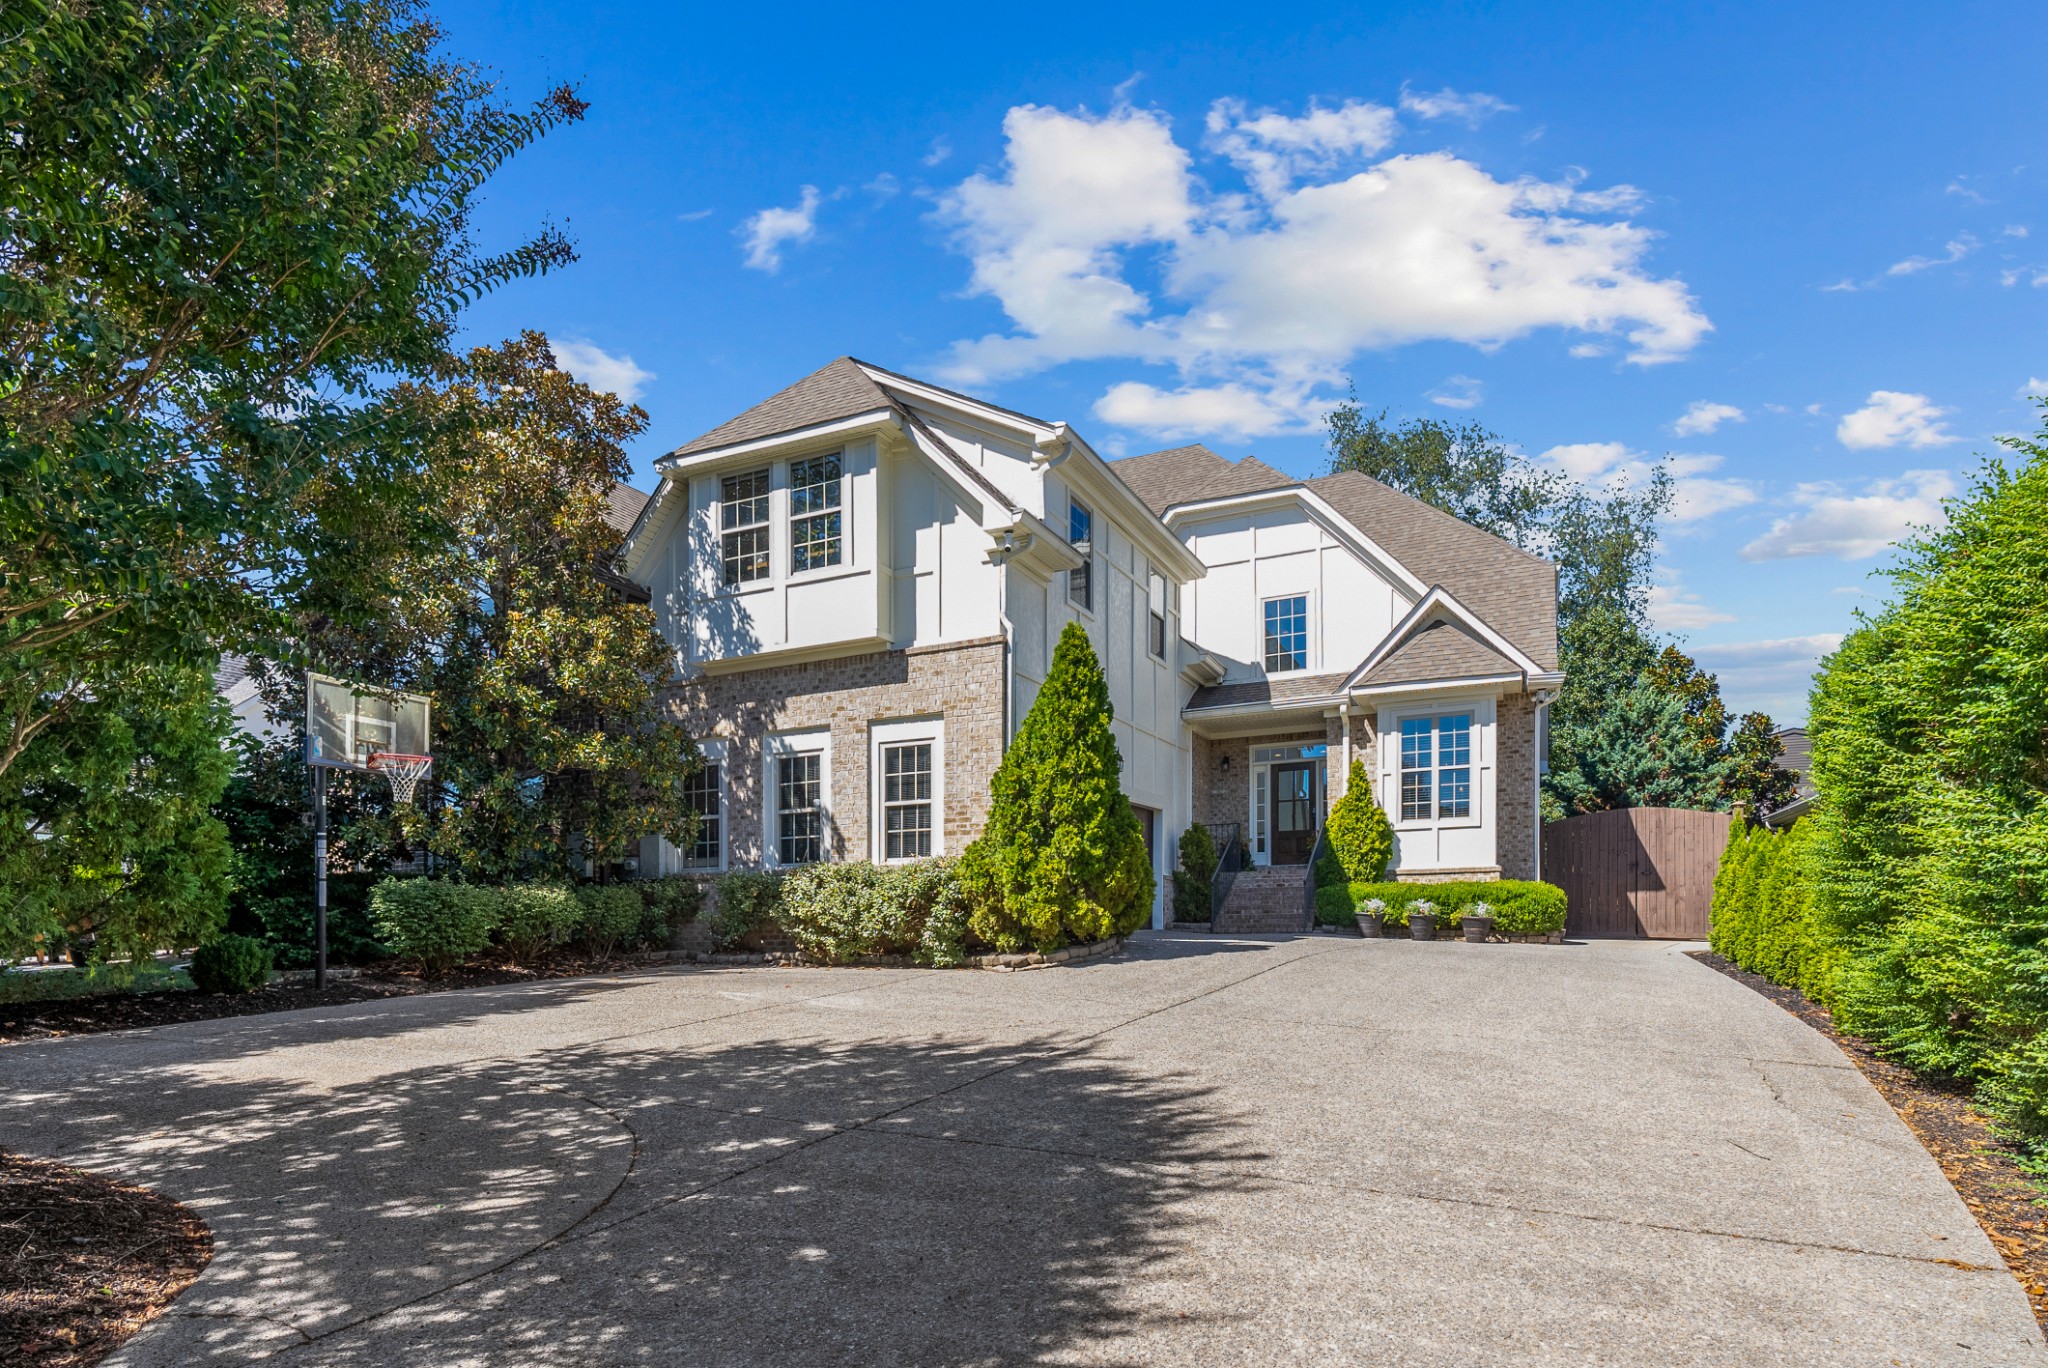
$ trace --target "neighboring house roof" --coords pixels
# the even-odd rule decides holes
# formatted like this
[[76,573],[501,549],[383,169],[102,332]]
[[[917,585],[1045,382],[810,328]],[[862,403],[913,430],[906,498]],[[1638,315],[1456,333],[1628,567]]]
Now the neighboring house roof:
[[1423,626],[1357,681],[1364,687],[1517,674],[1522,667],[1454,622],[1438,620]]
[[1798,793],[1802,798],[1818,792],[1810,777],[1812,760],[1810,738],[1805,727],[1785,727],[1773,732],[1782,746],[1782,753],[1774,762],[1776,768],[1792,772],[1798,776]]
[[642,511],[650,500],[651,496],[623,483],[617,483],[610,492],[608,508],[604,516],[606,523],[623,536],[630,533]]
[[1347,675],[1344,671],[1316,675],[1284,677],[1210,686],[1196,690],[1184,710],[1190,712],[1255,704],[1281,706],[1305,700],[1330,698],[1341,692]]
[[890,407],[893,401],[852,357],[841,357],[715,428],[675,449],[668,455],[679,456],[769,437]]
[[1544,669],[1557,669],[1556,568],[1552,563],[1359,472],[1346,471],[1308,480],[1295,480],[1251,456],[1232,463],[1198,443],[1112,462],[1110,467],[1158,515],[1179,505],[1291,487],[1310,490],[1425,584],[1440,584]]

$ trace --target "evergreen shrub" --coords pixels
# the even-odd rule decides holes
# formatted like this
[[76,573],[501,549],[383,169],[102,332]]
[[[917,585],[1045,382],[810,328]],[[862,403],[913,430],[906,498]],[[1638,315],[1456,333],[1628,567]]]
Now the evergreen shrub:
[[1002,951],[1055,950],[1068,943],[1097,941],[1136,930],[1149,916],[1155,883],[1141,825],[1120,787],[1121,760],[1111,729],[1113,710],[1101,667],[1084,630],[1070,621],[1064,629],[1042,687],[991,781],[991,808],[983,832],[961,857],[960,874],[974,936]]
[[[1329,851],[1341,868],[1345,883],[1376,883],[1382,881],[1394,852],[1394,832],[1384,810],[1374,797],[1363,759],[1353,758],[1348,773],[1345,793],[1332,808],[1326,823],[1326,839]],[[1319,886],[1324,882],[1321,868],[1316,872]]]
[[734,871],[719,878],[715,885],[716,908],[709,923],[714,943],[721,950],[731,949],[756,929],[769,924],[775,917],[783,875],[772,871]]
[[1842,952],[1814,912],[1812,900],[1812,848],[1816,830],[1804,819],[1785,832],[1738,826],[1731,835],[1715,877],[1710,938],[1713,949],[1739,966],[1825,1004],[1832,999],[1832,980]]
[[584,910],[574,891],[565,885],[547,883],[511,885],[500,890],[501,908],[495,935],[514,960],[527,965],[537,960],[549,949],[566,941],[582,925]]
[[678,875],[644,880],[637,885],[645,901],[646,914],[643,920],[640,939],[648,948],[666,948],[681,925],[698,917],[703,901],[703,882],[697,878]]
[[374,887],[370,896],[371,916],[379,939],[399,957],[417,959],[428,972],[444,972],[468,956],[486,948],[501,920],[503,899],[498,889],[425,878],[387,878]]
[[586,952],[595,960],[607,959],[622,942],[638,937],[646,915],[646,903],[639,890],[631,884],[589,885],[578,888],[575,896],[581,907],[578,937]]
[[865,862],[821,863],[793,870],[782,881],[774,917],[807,957],[826,962],[845,963],[876,955],[901,954],[931,965],[956,965],[964,956],[965,913],[955,860],[939,858],[898,865],[879,866]]
[[1374,898],[1386,904],[1381,916],[1386,927],[1406,926],[1411,905],[1425,901],[1433,905],[1440,919],[1452,923],[1475,903],[1490,904],[1497,934],[1505,935],[1544,935],[1564,930],[1568,897],[1563,889],[1545,882],[1513,880],[1458,882],[1358,882],[1317,889],[1317,920],[1323,925],[1352,926],[1359,906]]
[[1205,922],[1211,920],[1213,882],[1220,856],[1214,841],[1206,827],[1199,823],[1191,823],[1180,839],[1178,846],[1178,862],[1174,876],[1173,900],[1175,919],[1184,921]]
[[272,967],[272,953],[264,942],[253,937],[228,933],[194,949],[187,972],[199,991],[211,993],[247,993],[265,985]]

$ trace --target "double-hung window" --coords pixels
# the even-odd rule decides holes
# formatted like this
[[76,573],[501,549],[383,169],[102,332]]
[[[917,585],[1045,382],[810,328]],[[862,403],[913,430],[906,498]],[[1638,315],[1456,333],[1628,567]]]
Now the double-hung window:
[[1469,712],[1441,716],[1403,719],[1400,728],[1400,814],[1403,822],[1469,818],[1472,814],[1473,720]]
[[1071,603],[1092,612],[1092,512],[1079,502],[1070,502],[1069,515],[1069,542],[1082,551],[1083,564],[1068,572],[1068,596]]
[[1308,665],[1308,601],[1305,594],[1264,600],[1263,608],[1264,624],[1263,643],[1264,667],[1268,673],[1304,670]]
[[765,469],[726,477],[721,481],[720,520],[723,583],[729,587],[766,579],[770,576],[769,472]]
[[792,575],[842,563],[842,458],[838,453],[796,462],[790,465],[790,538]]
[[773,766],[777,863],[785,866],[818,862],[823,855],[823,756],[817,752],[799,752],[776,755]]
[[1155,571],[1148,568],[1147,591],[1148,631],[1148,650],[1153,657],[1162,660],[1166,659],[1167,592],[1165,579]]
[[893,861],[924,858],[932,855],[933,797],[933,745],[928,741],[882,745],[882,804],[884,859]]
[[717,869],[723,864],[723,763],[707,758],[698,770],[683,780],[683,796],[686,807],[696,816],[697,825],[693,842],[681,853],[684,867],[692,869]]

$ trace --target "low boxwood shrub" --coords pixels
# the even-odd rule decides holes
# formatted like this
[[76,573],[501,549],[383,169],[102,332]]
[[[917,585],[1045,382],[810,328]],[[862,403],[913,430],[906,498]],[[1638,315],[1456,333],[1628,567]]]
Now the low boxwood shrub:
[[720,949],[730,949],[757,928],[769,924],[775,917],[783,875],[770,871],[734,871],[719,878],[714,886],[716,907],[708,922],[714,943]]
[[[1329,854],[1335,858],[1346,882],[1369,883],[1381,881],[1394,854],[1394,832],[1384,810],[1374,797],[1363,759],[1353,758],[1348,772],[1346,791],[1329,813],[1325,830]],[[1320,866],[1316,872],[1319,886],[1325,881]]]
[[1207,922],[1211,919],[1213,881],[1220,856],[1213,839],[1205,826],[1192,822],[1180,839],[1178,847],[1178,864],[1173,877],[1173,899],[1174,915],[1177,920]]
[[272,951],[262,940],[253,937],[228,934],[196,947],[187,970],[196,988],[207,993],[248,993],[267,983],[272,966]]
[[621,942],[637,937],[646,918],[646,903],[640,891],[630,884],[588,885],[575,890],[582,914],[578,927],[578,938],[586,952],[593,958],[601,960],[609,957]]
[[371,914],[379,940],[400,957],[416,959],[430,972],[444,972],[469,955],[486,949],[501,920],[503,899],[498,889],[427,878],[388,878],[375,886],[370,894]]
[[679,927],[699,916],[703,900],[702,880],[688,876],[665,876],[642,881],[637,886],[644,900],[645,912],[639,934],[640,943],[647,948],[659,949],[668,947]]
[[585,912],[573,889],[559,884],[537,883],[508,886],[501,890],[500,918],[494,934],[515,961],[529,964],[579,931]]
[[954,860],[941,858],[880,867],[863,861],[817,864],[793,871],[783,878],[775,918],[806,956],[829,962],[847,962],[874,955],[903,954],[928,964],[956,964],[962,959],[967,916]]
[[1318,922],[1345,927],[1354,924],[1357,906],[1372,898],[1386,903],[1382,921],[1389,926],[1406,926],[1409,907],[1418,900],[1433,903],[1441,924],[1455,925],[1456,919],[1474,904],[1484,902],[1491,907],[1498,935],[1542,935],[1564,929],[1568,896],[1560,887],[1539,881],[1499,880],[1471,882],[1360,882],[1319,888],[1317,892]]

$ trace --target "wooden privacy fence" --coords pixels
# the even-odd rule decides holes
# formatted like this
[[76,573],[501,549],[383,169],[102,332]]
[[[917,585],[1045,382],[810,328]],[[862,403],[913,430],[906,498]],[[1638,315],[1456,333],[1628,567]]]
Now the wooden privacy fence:
[[1712,882],[1729,835],[1730,814],[1670,808],[1638,808],[1596,812],[1545,825],[1542,840],[1542,878],[1565,889],[1569,899],[1567,930],[1572,935],[1692,939],[1708,937]]

